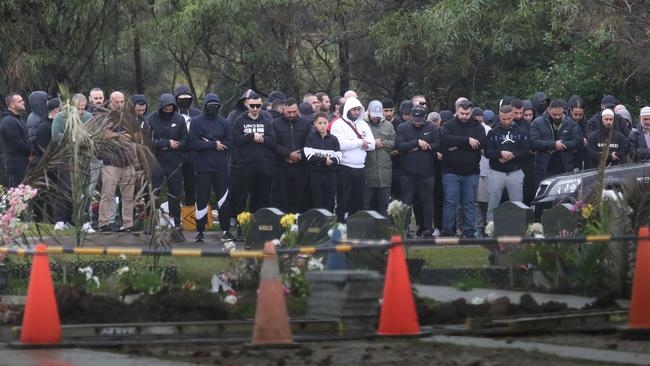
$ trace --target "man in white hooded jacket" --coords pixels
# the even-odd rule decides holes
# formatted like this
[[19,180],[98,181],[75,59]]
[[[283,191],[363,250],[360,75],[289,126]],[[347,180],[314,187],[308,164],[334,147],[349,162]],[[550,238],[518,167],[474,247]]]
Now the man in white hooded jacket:
[[363,209],[364,199],[364,193],[366,189],[364,166],[367,151],[375,150],[375,140],[369,126],[363,119],[365,111],[360,101],[356,97],[351,97],[346,100],[341,118],[335,120],[332,125],[331,132],[339,141],[342,157],[337,177],[337,202],[336,213],[339,222],[345,222],[346,214],[351,215],[358,211]]

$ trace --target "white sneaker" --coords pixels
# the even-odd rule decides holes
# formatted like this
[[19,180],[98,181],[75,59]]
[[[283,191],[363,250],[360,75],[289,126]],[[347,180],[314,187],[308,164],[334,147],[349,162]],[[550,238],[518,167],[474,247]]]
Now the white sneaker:
[[436,237],[440,236],[440,233],[439,229],[436,228],[433,233],[432,236]]
[[65,230],[65,223],[61,221],[58,221],[54,226],[54,230],[57,231],[61,231]]
[[82,231],[88,234],[93,234],[96,232],[92,227],[91,223],[89,222],[85,222],[82,227]]

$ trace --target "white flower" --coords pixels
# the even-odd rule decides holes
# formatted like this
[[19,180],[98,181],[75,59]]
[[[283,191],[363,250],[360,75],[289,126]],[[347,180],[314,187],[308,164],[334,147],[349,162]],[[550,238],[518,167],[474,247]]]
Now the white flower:
[[126,260],[127,259],[125,254],[120,254],[119,258],[122,260]]
[[542,224],[540,223],[533,223],[531,224],[530,224],[527,230],[528,235],[533,235],[531,236],[537,237],[537,235],[543,235],[544,233],[544,229]]
[[470,302],[470,304],[475,305],[481,305],[485,303],[485,299],[482,297],[474,297]]
[[542,234],[537,233],[533,234],[534,239],[535,238],[540,239],[542,239],[546,237]]
[[623,197],[622,193],[614,191],[615,190],[603,190],[602,195],[602,199],[604,200],[620,201]]
[[281,241],[277,239],[273,239],[275,240],[272,240],[272,242],[275,246],[279,246],[281,245]]
[[308,262],[307,266],[309,270],[314,271],[319,270],[317,271],[321,271],[325,268],[322,262],[324,257],[317,258],[313,257],[311,257]]
[[90,281],[93,276],[93,271],[91,267],[89,266],[84,268],[79,268],[79,272],[85,275],[87,281]]
[[237,302],[238,301],[236,296],[232,295],[228,295],[224,298],[224,302],[227,304],[231,305],[231,306],[236,304]]
[[491,236],[495,235],[494,234],[494,222],[489,222],[487,226],[486,226],[484,230],[486,235]]
[[99,280],[97,276],[93,276],[92,279],[96,284],[97,288],[100,288],[100,284]]
[[337,227],[337,229],[341,232],[341,236],[342,235],[346,233],[347,233],[347,225],[342,223],[339,223]]
[[293,232],[298,232],[298,225],[296,224],[292,224],[290,228],[290,231]]
[[486,299],[488,303],[493,304],[498,298],[497,294],[493,292],[491,292],[487,295]]
[[232,241],[226,241],[224,244],[224,251],[230,251],[235,249],[236,248],[236,244]]
[[394,200],[389,203],[389,204],[387,208],[387,212],[389,216],[394,216],[400,213],[400,211],[404,210],[407,206],[405,204],[398,200]]
[[291,267],[290,269],[293,275],[299,275],[301,272],[300,268],[299,268],[295,266]]
[[130,271],[128,266],[125,266],[117,270],[118,277],[119,276],[120,276],[125,274]]

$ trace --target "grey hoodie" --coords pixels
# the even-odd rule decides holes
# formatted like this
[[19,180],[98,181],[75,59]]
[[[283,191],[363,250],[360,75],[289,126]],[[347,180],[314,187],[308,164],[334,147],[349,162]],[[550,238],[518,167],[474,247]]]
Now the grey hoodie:
[[28,133],[29,140],[31,144],[35,144],[38,127],[41,121],[48,116],[47,107],[47,93],[43,91],[33,91],[28,97],[28,104],[31,110],[26,122]]

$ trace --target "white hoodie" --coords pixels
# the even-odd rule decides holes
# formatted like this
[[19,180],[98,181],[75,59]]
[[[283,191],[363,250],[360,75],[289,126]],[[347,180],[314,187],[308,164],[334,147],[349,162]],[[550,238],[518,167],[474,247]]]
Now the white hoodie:
[[[346,100],[341,118],[336,120],[332,125],[330,133],[338,139],[342,155],[341,164],[356,169],[364,168],[366,153],[362,146],[364,139],[368,144],[367,152],[375,149],[375,140],[369,126],[363,119],[365,113],[365,109],[357,98],[351,97]],[[361,107],[361,112],[357,120],[351,121],[348,116],[348,112],[352,109],[357,107]],[[354,125],[356,129],[363,139],[360,139],[346,121]]]

